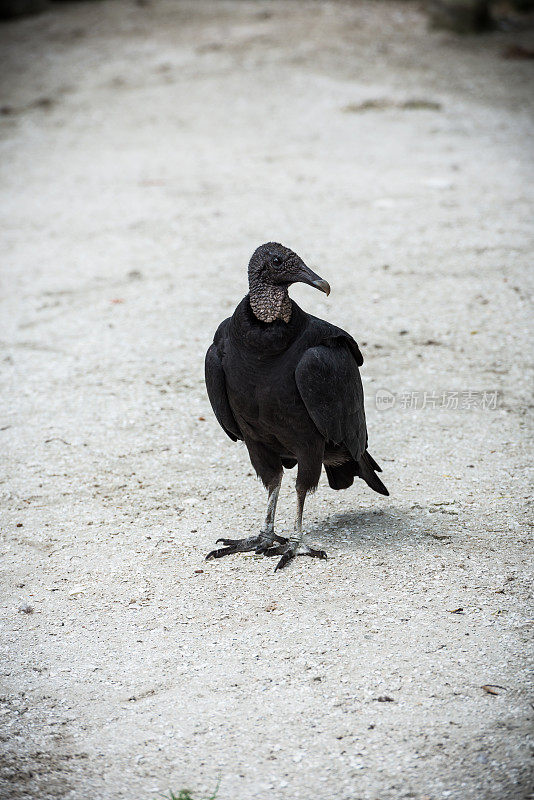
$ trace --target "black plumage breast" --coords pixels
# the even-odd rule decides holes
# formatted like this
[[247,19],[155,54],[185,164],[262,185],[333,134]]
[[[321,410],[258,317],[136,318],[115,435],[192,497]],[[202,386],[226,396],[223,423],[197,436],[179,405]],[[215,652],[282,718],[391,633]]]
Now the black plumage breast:
[[302,443],[311,437],[318,437],[318,432],[306,409],[298,390],[294,377],[296,368],[302,354],[299,339],[285,322],[276,322],[271,329],[261,329],[259,325],[243,339],[239,335],[239,328],[230,329],[223,364],[229,401],[233,414],[244,436],[269,446],[280,455],[294,456],[303,447]]

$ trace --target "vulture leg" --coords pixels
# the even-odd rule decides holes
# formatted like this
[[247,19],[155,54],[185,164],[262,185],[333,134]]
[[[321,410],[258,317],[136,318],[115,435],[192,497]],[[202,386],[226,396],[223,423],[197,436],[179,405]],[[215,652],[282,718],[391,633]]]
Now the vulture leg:
[[325,551],[312,549],[302,542],[302,523],[304,504],[308,491],[315,489],[319,480],[322,464],[321,455],[318,462],[310,467],[309,463],[303,467],[300,461],[296,484],[297,510],[294,531],[286,543],[271,548],[264,553],[268,556],[282,555],[274,571],[281,569],[295,557],[302,555],[324,559],[328,558]]
[[225,547],[214,550],[209,553],[205,558],[208,560],[239,552],[246,552],[253,551],[256,553],[261,554],[271,547],[275,541],[285,544],[288,540],[274,533],[274,527],[275,514],[282,478],[282,470],[276,477],[276,481],[268,487],[268,501],[266,515],[263,525],[258,536],[253,536],[242,539],[230,539],[222,538],[217,540],[216,544],[222,543]]

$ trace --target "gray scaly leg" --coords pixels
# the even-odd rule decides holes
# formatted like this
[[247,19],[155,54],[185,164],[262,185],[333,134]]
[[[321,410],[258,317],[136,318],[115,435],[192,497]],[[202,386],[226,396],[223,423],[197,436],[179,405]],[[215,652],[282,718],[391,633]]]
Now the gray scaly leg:
[[304,555],[323,559],[327,559],[327,555],[325,551],[312,549],[302,542],[303,533],[302,528],[302,523],[304,503],[307,492],[297,488],[297,510],[294,531],[287,541],[279,546],[271,548],[264,553],[269,556],[282,555],[275,569],[275,572],[285,567],[291,560],[297,556]]
[[277,535],[274,531],[274,527],[275,515],[282,477],[281,472],[276,483],[269,489],[267,509],[265,520],[258,536],[249,537],[242,539],[230,539],[222,538],[217,540],[216,544],[222,543],[225,547],[211,551],[206,557],[207,560],[218,558],[234,553],[241,552],[248,552],[253,551],[259,554],[263,554],[273,545],[275,541],[284,544],[289,541],[285,538]]

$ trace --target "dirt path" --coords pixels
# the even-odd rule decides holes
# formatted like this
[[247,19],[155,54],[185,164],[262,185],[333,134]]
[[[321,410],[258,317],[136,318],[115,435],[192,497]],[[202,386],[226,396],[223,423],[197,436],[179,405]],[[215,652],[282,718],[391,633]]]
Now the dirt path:
[[[516,800],[529,795],[528,731],[532,716],[527,679],[530,601],[528,416],[530,400],[528,294],[532,246],[532,122],[528,104],[534,62],[504,60],[501,51],[512,42],[529,45],[524,35],[500,34],[470,40],[428,32],[415,3],[157,2],[142,5],[107,1],[74,4],[1,27],[4,89],[0,159],[4,210],[0,442],[6,466],[0,485],[2,503],[1,798],[151,800],[159,793],[187,787],[204,798],[220,779],[219,800]],[[292,292],[303,307],[349,329],[362,345],[372,454],[382,463],[391,498],[375,496],[363,484],[335,493],[322,482],[305,513],[310,537],[329,552],[328,563],[302,560],[274,576],[272,560],[244,556],[206,564],[202,558],[219,536],[257,531],[266,501],[243,449],[227,440],[212,416],[203,386],[203,355],[216,326],[246,292],[245,266],[256,244],[274,238],[292,246],[333,285],[329,299],[302,286]],[[292,524],[292,474],[286,476],[278,530]],[[376,391],[395,400],[389,410],[376,409]]]

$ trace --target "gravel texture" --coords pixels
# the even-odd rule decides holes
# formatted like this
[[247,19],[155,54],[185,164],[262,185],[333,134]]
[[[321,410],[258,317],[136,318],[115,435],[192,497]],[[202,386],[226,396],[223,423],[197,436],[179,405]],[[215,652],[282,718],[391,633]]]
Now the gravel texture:
[[[0,30],[3,57],[0,167],[4,211],[1,364],[2,537],[0,797],[12,800],[147,800],[188,786],[196,799],[208,796],[220,779],[219,800],[516,800],[530,797],[528,738],[533,715],[528,679],[530,586],[528,412],[531,396],[528,293],[534,228],[531,93],[534,62],[501,57],[509,45],[533,46],[525,33],[511,31],[466,39],[428,31],[419,5],[409,2],[104,2],[60,4],[41,16],[4,24]],[[266,500],[242,446],[229,442],[212,415],[203,385],[203,356],[217,325],[246,293],[246,263],[256,245],[275,238],[293,248],[333,286],[330,298],[299,285],[291,294],[303,307],[349,330],[362,346],[371,452],[382,466],[391,498],[376,496],[361,482],[344,492],[332,492],[324,479],[304,511],[309,540],[328,550],[329,562],[301,559],[275,576],[273,559],[245,555],[203,562],[218,536],[250,536],[261,524]],[[288,473],[280,498],[278,532],[292,525],[294,473]]]

